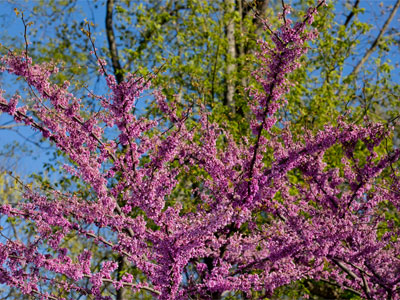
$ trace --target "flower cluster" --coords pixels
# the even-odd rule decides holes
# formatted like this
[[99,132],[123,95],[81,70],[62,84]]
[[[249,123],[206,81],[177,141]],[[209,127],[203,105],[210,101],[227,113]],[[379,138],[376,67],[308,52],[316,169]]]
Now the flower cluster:
[[[54,191],[41,194],[26,188],[25,200],[14,206],[0,205],[0,214],[31,221],[37,235],[34,241],[26,242],[9,239],[0,245],[0,283],[19,288],[26,295],[38,295],[44,299],[65,299],[40,290],[42,284],[51,284],[70,295],[92,295],[97,299],[109,299],[103,287],[111,284],[115,289],[128,288],[137,293],[148,293],[160,299],[217,299],[239,290],[251,297],[256,290],[266,297],[278,287],[303,278],[323,279],[368,299],[400,299],[400,244],[397,239],[400,229],[384,216],[388,211],[397,213],[400,209],[399,177],[393,166],[400,158],[399,149],[380,156],[374,151],[391,133],[381,124],[353,125],[339,119],[336,125],[328,125],[317,133],[305,132],[301,139],[293,137],[289,126],[273,132],[277,112],[291,86],[286,76],[299,66],[298,60],[306,51],[305,42],[316,37],[315,32],[305,31],[321,3],[308,11],[303,21],[293,25],[286,15],[291,9],[285,6],[282,27],[272,33],[273,46],[261,41],[261,66],[255,76],[262,90],[252,89],[253,137],[237,141],[215,123],[211,123],[205,113],[201,113],[196,124],[186,122],[188,112],[182,114],[157,91],[154,96],[166,120],[166,128],[154,120],[138,117],[133,113],[136,100],[150,85],[142,78],[129,76],[119,85],[111,75],[106,78],[110,94],[100,97],[102,109],[94,114],[81,113],[82,101],[68,92],[69,82],[59,86],[50,82],[50,75],[57,70],[46,65],[34,65],[27,55],[18,56],[11,53],[2,58],[2,70],[24,78],[31,88],[36,91],[35,105],[28,108],[18,107],[18,95],[7,100],[0,94],[0,110],[39,131],[65,153],[74,164],[64,167],[91,189],[92,197],[83,196],[75,191]],[[100,250],[112,252],[100,268],[93,263],[93,250],[81,249],[77,255],[62,246],[67,235],[94,242]],[[118,261],[112,257],[125,257],[130,271],[117,280]],[[332,165],[327,161],[328,151],[333,148],[343,154],[341,162]],[[182,183],[192,175],[196,177],[189,194],[182,196],[179,192]],[[352,155],[357,144],[365,147],[363,160]],[[106,130],[118,130],[115,140],[108,137]]]

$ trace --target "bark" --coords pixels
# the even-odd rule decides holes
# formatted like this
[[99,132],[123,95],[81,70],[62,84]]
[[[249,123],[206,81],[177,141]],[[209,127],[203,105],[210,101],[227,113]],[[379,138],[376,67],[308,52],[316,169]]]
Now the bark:
[[107,2],[106,15],[106,31],[110,54],[113,68],[116,79],[119,84],[123,81],[123,72],[119,59],[118,52],[115,40],[115,36],[113,26],[113,16],[114,0],[108,0]]
[[236,88],[235,81],[235,76],[236,66],[235,62],[236,56],[235,28],[234,16],[235,6],[235,0],[225,0],[226,10],[228,17],[228,21],[226,25],[227,39],[228,43],[227,54],[227,65],[226,69],[227,73],[227,89],[225,103],[230,109],[233,114],[235,112],[234,101],[234,96]]
[[[119,282],[122,278],[122,274],[124,270],[125,266],[127,266],[127,261],[125,257],[121,255],[118,258],[118,265],[117,272],[118,272],[117,276],[117,280],[119,280]],[[127,290],[126,288],[122,288],[117,291],[116,300],[128,300],[127,294]]]

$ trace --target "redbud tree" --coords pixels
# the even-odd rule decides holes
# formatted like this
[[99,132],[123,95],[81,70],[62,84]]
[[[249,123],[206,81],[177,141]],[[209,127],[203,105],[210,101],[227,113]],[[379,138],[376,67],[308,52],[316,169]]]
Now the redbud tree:
[[[211,120],[205,106],[196,111],[178,109],[175,102],[167,102],[161,92],[155,90],[154,98],[162,114],[162,121],[135,114],[136,101],[151,85],[145,78],[129,75],[119,85],[113,76],[106,74],[105,61],[98,59],[99,70],[105,77],[109,93],[102,96],[90,94],[102,108],[92,113],[84,112],[82,100],[70,93],[68,81],[60,86],[51,82],[51,76],[59,71],[50,64],[34,64],[26,52],[21,55],[11,52],[2,58],[1,71],[23,78],[35,96],[34,103],[28,107],[18,105],[19,94],[7,99],[1,94],[0,109],[39,132],[67,156],[70,162],[64,169],[90,188],[91,196],[84,195],[77,190],[42,191],[24,185],[24,199],[14,205],[1,205],[0,212],[2,216],[22,219],[34,229],[35,237],[26,241],[4,237],[0,245],[0,283],[40,299],[112,299],[108,290],[130,289],[138,295],[146,294],[159,299],[190,299],[269,298],[277,288],[302,279],[312,279],[334,285],[366,299],[400,299],[400,244],[398,240],[399,228],[390,217],[400,210],[398,163],[400,151],[386,146],[386,151],[379,151],[391,137],[391,128],[384,124],[376,124],[366,121],[362,126],[349,123],[343,117],[314,134],[305,129],[302,136],[293,135],[289,124],[278,123],[279,108],[285,105],[285,97],[292,84],[286,77],[299,66],[299,59],[307,50],[307,41],[317,38],[317,33],[307,28],[324,2],[309,9],[302,21],[293,24],[287,16],[291,7],[285,6],[281,17],[282,27],[273,31],[265,21],[265,27],[271,34],[271,43],[261,41],[258,56],[260,65],[254,75],[260,87],[249,88],[252,136],[237,138]],[[90,240],[109,254],[100,267],[93,264],[93,250],[85,249],[78,254],[62,246],[65,239],[72,234],[83,241]],[[197,182],[187,199],[177,201],[174,195],[180,183],[194,174]],[[116,257],[125,257],[131,271],[118,276]],[[329,159],[329,151],[335,151],[341,160],[333,164]],[[46,286],[51,286],[60,293],[50,293]]]

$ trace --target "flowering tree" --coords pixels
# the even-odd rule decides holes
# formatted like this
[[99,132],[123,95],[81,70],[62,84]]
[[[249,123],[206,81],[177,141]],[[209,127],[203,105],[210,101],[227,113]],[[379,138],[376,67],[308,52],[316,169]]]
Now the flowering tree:
[[[42,299],[63,299],[80,296],[90,299],[110,299],[106,286],[112,285],[114,290],[128,288],[137,293],[147,293],[160,299],[220,299],[235,295],[242,298],[269,297],[276,288],[297,280],[310,278],[336,285],[366,299],[400,299],[400,245],[397,240],[400,228],[392,221],[391,214],[397,214],[400,208],[397,162],[400,156],[400,150],[385,148],[390,135],[390,127],[366,121],[364,126],[349,124],[342,118],[315,134],[305,130],[302,136],[291,135],[290,124],[277,124],[277,111],[285,102],[284,96],[292,85],[285,76],[298,67],[298,60],[306,51],[306,41],[316,38],[316,32],[306,30],[323,1],[315,7],[309,9],[303,21],[293,25],[287,17],[290,7],[284,6],[281,28],[271,32],[273,44],[262,42],[259,57],[261,64],[254,76],[262,88],[250,90],[253,118],[250,124],[253,136],[236,139],[210,120],[205,108],[193,116],[198,122],[189,122],[190,109],[182,112],[172,103],[167,103],[161,93],[155,91],[154,96],[166,122],[138,117],[134,114],[136,100],[149,86],[149,82],[143,78],[130,75],[120,84],[104,70],[104,61],[99,60],[99,70],[105,76],[110,93],[104,96],[90,95],[98,100],[102,109],[93,114],[83,113],[81,101],[68,92],[68,81],[61,86],[52,83],[50,78],[58,69],[47,64],[35,65],[26,54],[18,55],[11,52],[2,59],[2,70],[24,78],[35,95],[35,106],[18,108],[18,94],[8,100],[0,98],[0,109],[37,130],[68,156],[71,163],[64,168],[91,188],[91,197],[79,192],[54,190],[45,193],[25,186],[24,200],[15,206],[1,205],[1,215],[23,219],[34,227],[37,234],[32,240],[5,239],[0,245],[0,282]],[[94,241],[98,246],[126,259],[132,272],[126,272],[119,281],[116,273],[117,263],[110,254],[99,268],[92,263],[92,250],[84,249],[76,256],[61,244],[70,235]],[[184,203],[173,196],[183,179],[194,174],[197,183]],[[342,154],[339,162],[330,161],[329,150]],[[56,286],[60,293],[49,294],[47,285]],[[110,131],[118,131],[117,137],[112,140]]]

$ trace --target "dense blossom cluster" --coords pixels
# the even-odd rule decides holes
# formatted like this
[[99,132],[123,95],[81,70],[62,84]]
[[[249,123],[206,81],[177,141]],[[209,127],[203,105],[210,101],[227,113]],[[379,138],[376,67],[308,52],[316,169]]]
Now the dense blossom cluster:
[[[268,297],[278,287],[300,279],[311,278],[336,284],[368,299],[400,299],[400,244],[397,240],[400,228],[384,216],[389,211],[397,213],[400,209],[398,176],[394,166],[400,156],[399,149],[378,156],[373,150],[391,134],[384,125],[369,123],[361,127],[340,120],[315,134],[305,131],[302,137],[293,137],[289,127],[273,130],[276,113],[290,87],[286,75],[298,67],[298,59],[306,52],[305,41],[317,37],[314,32],[306,32],[306,25],[311,22],[320,4],[309,10],[304,20],[294,25],[284,16],[284,25],[272,34],[273,46],[261,41],[261,67],[255,75],[263,90],[252,89],[253,137],[237,141],[202,113],[196,126],[187,122],[188,112],[179,114],[173,103],[167,103],[162,94],[156,92],[155,99],[168,121],[164,129],[154,120],[138,117],[133,113],[136,100],[149,85],[144,79],[130,76],[120,84],[105,74],[110,94],[98,98],[103,109],[91,115],[83,114],[81,101],[68,92],[68,82],[61,87],[50,82],[50,75],[58,70],[45,65],[34,65],[28,56],[9,54],[2,58],[2,70],[24,78],[36,93],[35,105],[28,108],[18,107],[18,95],[7,101],[1,94],[0,109],[39,131],[65,153],[73,163],[64,168],[89,186],[94,196],[89,199],[74,192],[56,191],[42,193],[26,188],[25,199],[15,206],[0,205],[0,214],[25,219],[33,224],[37,235],[33,241],[26,242],[10,239],[0,245],[0,283],[21,289],[24,294],[36,295],[45,299],[64,299],[39,288],[44,283],[51,284],[68,294],[94,295],[96,299],[110,299],[102,293],[104,285],[113,284],[116,290],[123,287],[152,294],[160,299],[188,299],[192,297],[216,299],[235,291],[242,291],[250,296],[252,291],[260,291]],[[62,246],[64,238],[71,233],[83,239],[91,239],[100,247],[126,258],[133,273],[125,273],[120,281],[116,275],[117,263],[111,254],[98,270],[92,263],[93,252],[84,250],[76,256]],[[182,179],[195,171],[197,184],[189,198],[174,199],[173,195]],[[343,154],[341,162],[334,165],[325,159],[330,148]],[[364,158],[353,156],[354,148],[364,146]],[[119,131],[116,139],[108,139],[106,128]],[[94,228],[109,229],[103,234],[95,233]],[[139,281],[138,272],[147,279]]]

